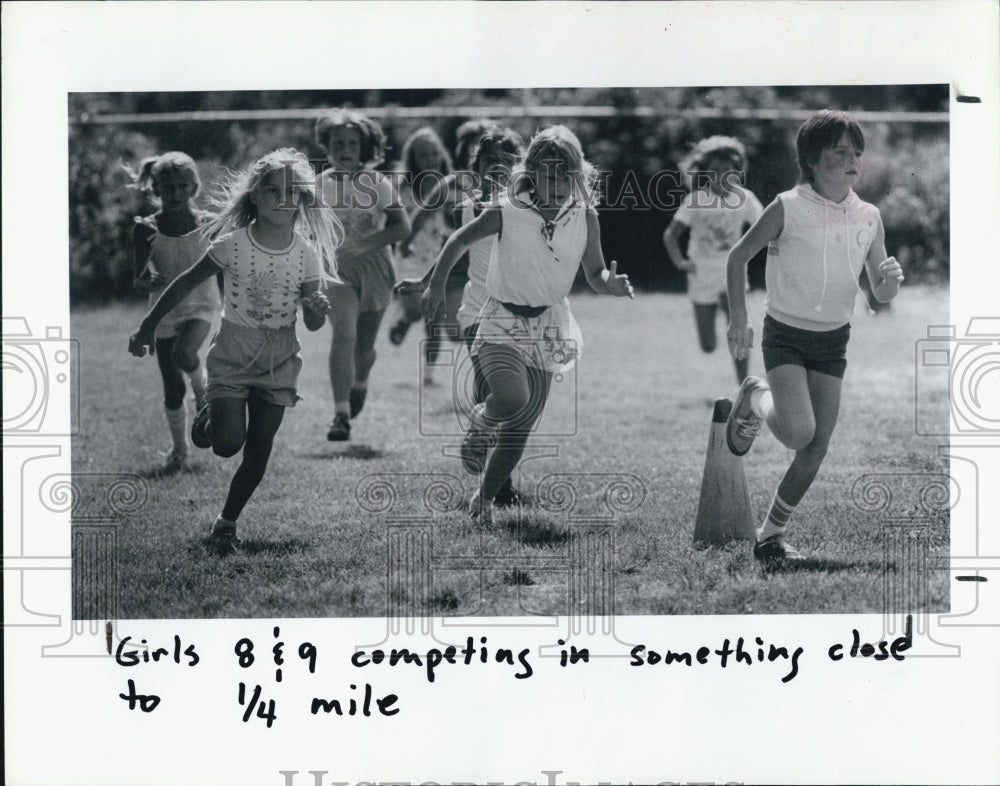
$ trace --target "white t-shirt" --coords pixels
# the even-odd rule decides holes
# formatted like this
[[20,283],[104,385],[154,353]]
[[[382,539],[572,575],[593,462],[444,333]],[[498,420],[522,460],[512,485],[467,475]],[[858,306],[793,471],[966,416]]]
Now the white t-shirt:
[[687,255],[696,268],[688,274],[688,289],[690,298],[697,303],[717,302],[719,294],[726,291],[726,262],[728,253],[741,236],[744,226],[755,223],[764,210],[754,193],[742,188],[739,193],[733,192],[720,196],[700,191],[687,194],[673,219],[689,227],[690,233]]
[[207,253],[213,262],[224,269],[224,297],[223,318],[240,325],[261,329],[272,329],[294,325],[299,302],[301,284],[321,278],[321,260],[316,250],[305,238],[294,232],[292,241],[286,249],[274,250],[264,248],[253,239],[249,226],[237,230],[215,241]]
[[502,226],[493,247],[486,283],[489,294],[501,302],[538,307],[555,305],[568,295],[580,266],[587,241],[587,206],[582,202],[573,202],[561,209],[552,221],[546,222],[531,205],[527,194],[518,194],[513,201],[505,197],[500,200]]

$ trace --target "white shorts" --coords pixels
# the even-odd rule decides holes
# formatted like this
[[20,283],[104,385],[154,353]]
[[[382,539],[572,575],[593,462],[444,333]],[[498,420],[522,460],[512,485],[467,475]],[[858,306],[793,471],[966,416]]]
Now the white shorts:
[[696,265],[695,270],[688,273],[687,278],[689,299],[696,304],[713,304],[719,301],[720,294],[727,293],[727,275],[725,259],[721,260],[694,260]]
[[581,355],[583,343],[580,329],[570,310],[568,299],[547,308],[539,316],[520,316],[515,314],[502,303],[490,296],[479,314],[477,335],[471,350],[471,355],[477,355],[484,344],[510,346],[518,351],[526,365],[550,372],[564,372],[570,369]]
[[489,296],[484,287],[478,285],[471,280],[464,286],[461,306],[457,315],[458,322],[463,331],[477,323],[482,308]]

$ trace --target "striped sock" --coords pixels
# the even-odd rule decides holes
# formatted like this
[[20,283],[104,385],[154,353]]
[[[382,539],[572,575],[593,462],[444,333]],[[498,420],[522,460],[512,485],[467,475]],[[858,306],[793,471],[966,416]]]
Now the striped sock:
[[183,404],[178,409],[174,410],[165,407],[165,411],[166,417],[173,441],[173,451],[178,454],[183,455],[187,455],[188,451],[187,430],[187,411]]
[[783,536],[788,522],[797,506],[788,504],[780,497],[776,490],[766,520],[757,533],[757,541],[760,542],[772,536]]

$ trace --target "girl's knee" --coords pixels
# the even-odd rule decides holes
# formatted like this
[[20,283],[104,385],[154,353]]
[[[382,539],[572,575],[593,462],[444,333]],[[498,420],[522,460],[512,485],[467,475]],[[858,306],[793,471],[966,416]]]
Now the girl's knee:
[[242,442],[231,438],[221,437],[216,437],[213,433],[212,448],[214,454],[224,458],[228,458],[237,454],[243,446]]
[[528,406],[530,399],[527,393],[520,391],[493,391],[491,398],[490,414],[494,414],[505,423],[518,419],[523,416]]
[[785,446],[798,452],[805,450],[813,443],[815,434],[815,426],[812,424],[799,424],[788,430],[782,436],[782,441]]
[[822,461],[827,453],[829,445],[829,437],[816,434],[807,444],[797,452],[812,460],[817,462]]
[[335,357],[345,355],[350,356],[354,354],[356,345],[356,334],[352,331],[335,331],[333,339],[330,346],[330,356]]
[[174,347],[173,357],[174,363],[183,371],[189,373],[194,372],[200,366],[200,359],[198,355],[197,348],[184,346],[179,343]]

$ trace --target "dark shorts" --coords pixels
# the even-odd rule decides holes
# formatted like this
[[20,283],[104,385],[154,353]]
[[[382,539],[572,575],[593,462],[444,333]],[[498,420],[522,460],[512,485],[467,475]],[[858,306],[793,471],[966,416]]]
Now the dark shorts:
[[765,368],[767,372],[778,366],[792,364],[842,379],[847,365],[846,350],[850,335],[850,323],[829,331],[814,331],[797,328],[778,321],[765,314],[761,346]]

